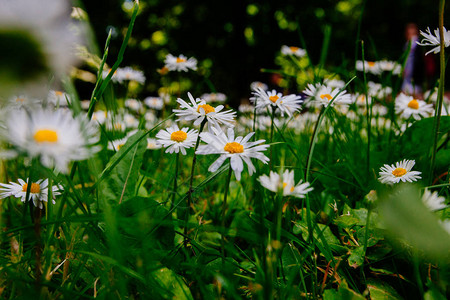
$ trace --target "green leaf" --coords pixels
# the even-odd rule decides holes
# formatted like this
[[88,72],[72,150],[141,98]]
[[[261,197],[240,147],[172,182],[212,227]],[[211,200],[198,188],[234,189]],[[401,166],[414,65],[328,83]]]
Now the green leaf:
[[402,299],[402,297],[398,294],[396,290],[386,283],[381,281],[375,280],[370,280],[370,278],[367,282],[367,287],[370,293],[370,299],[375,300],[398,299]]
[[350,251],[351,253],[348,259],[348,263],[350,267],[357,268],[364,264],[364,260],[365,254],[363,245],[358,247]]
[[385,223],[389,233],[393,237],[409,244],[417,249],[422,250],[428,257],[432,257],[444,262],[449,262],[450,236],[438,219],[423,203],[418,189],[414,186],[405,184],[387,193],[383,196],[379,198],[379,212]]
[[101,184],[101,191],[104,198],[103,200],[109,201],[115,203],[121,203],[136,195],[137,184],[139,176],[139,171],[143,162],[143,157],[147,144],[145,139],[141,139],[138,143],[136,143],[145,133],[142,131],[138,131],[137,133],[129,138],[123,147],[112,157],[110,161],[119,161]]
[[338,291],[334,290],[328,289],[324,291],[323,296],[323,300],[365,300],[366,298],[361,295],[350,289],[349,289],[347,284],[344,280],[339,287]]
[[158,283],[167,290],[167,292],[171,295],[170,299],[178,299],[182,300],[187,299],[191,300],[193,297],[189,289],[183,279],[174,272],[167,268],[162,268],[152,273]]
[[[369,231],[368,236],[367,247],[371,247],[377,244],[380,240],[384,239],[384,234],[382,230],[378,229],[374,229],[370,228]],[[360,228],[357,232],[358,241],[359,241],[362,246],[365,242],[366,227],[363,228]]]

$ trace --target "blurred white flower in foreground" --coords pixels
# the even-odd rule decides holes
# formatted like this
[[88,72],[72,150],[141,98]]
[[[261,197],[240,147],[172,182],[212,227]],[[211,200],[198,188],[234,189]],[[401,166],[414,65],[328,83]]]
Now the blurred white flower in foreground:
[[425,189],[422,198],[423,203],[431,210],[434,211],[445,209],[448,205],[445,204],[446,199],[438,194],[438,192],[431,192],[427,189]]
[[263,175],[258,178],[262,186],[268,189],[273,192],[277,193],[279,190],[283,190],[283,196],[293,196],[299,198],[304,198],[307,193],[313,190],[313,189],[307,181],[303,183],[301,179],[296,186],[295,184],[294,177],[294,171],[285,170],[283,174],[281,175],[270,170],[269,176]]

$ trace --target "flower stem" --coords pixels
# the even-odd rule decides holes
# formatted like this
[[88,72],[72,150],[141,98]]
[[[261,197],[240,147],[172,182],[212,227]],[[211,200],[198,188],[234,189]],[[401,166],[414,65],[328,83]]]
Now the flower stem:
[[444,14],[445,0],[440,0],[439,9],[439,23],[440,45],[440,75],[438,91],[438,95],[437,104],[435,110],[435,116],[433,130],[434,135],[433,144],[433,148],[431,156],[431,161],[429,175],[429,183],[431,184],[433,181],[433,176],[435,165],[436,156],[437,148],[439,133],[440,122],[442,107],[444,93],[445,83],[445,53],[444,30]]
[[172,210],[173,209],[176,198],[177,190],[177,179],[178,175],[179,157],[179,151],[176,155],[175,167],[174,180],[173,188],[172,199],[170,206],[170,210]]
[[192,163],[190,179],[189,184],[189,188],[187,194],[187,205],[185,215],[185,219],[184,236],[185,236],[184,240],[184,244],[187,245],[187,227],[190,214],[190,210],[192,202],[193,184],[193,180],[196,162],[197,158],[196,153],[196,151],[199,145],[200,139],[200,133],[202,132],[207,121],[206,117],[202,122],[200,126],[200,127],[194,150],[193,160]]
[[[225,186],[224,197],[222,205],[221,218],[221,227],[222,231],[221,240],[221,245],[222,261],[224,264],[226,252],[225,249],[225,237],[226,219],[227,199],[230,182],[232,174],[231,162],[229,162],[229,171],[227,177]],[[229,161],[231,160],[230,158]]]
[[[273,141],[274,125],[274,121],[276,106],[275,109],[272,105],[271,122],[270,140],[269,142],[272,143]],[[273,155],[272,154],[272,147],[270,147],[269,150],[269,169],[272,170],[273,163],[272,160]]]

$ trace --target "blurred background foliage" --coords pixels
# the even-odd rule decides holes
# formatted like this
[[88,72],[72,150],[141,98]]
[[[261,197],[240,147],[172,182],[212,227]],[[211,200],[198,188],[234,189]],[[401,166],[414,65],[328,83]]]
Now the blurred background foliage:
[[[259,80],[274,86],[277,78],[268,73],[262,73],[260,68],[277,69],[275,57],[279,52],[282,45],[306,47],[313,64],[318,64],[326,31],[331,35],[326,60],[326,68],[331,71],[341,69],[352,70],[355,58],[361,59],[361,54],[356,42],[360,23],[360,36],[365,42],[367,60],[391,59],[396,60],[400,58],[405,44],[404,30],[407,23],[414,22],[422,29],[438,27],[437,5],[430,5],[429,1],[411,0],[383,1],[363,0],[302,0],[254,1],[232,0],[227,1],[191,0],[180,1],[168,0],[140,0],[140,11],[125,56],[122,66],[131,65],[144,71],[147,78],[146,86],[142,93],[146,96],[156,94],[161,85],[161,75],[156,71],[162,67],[164,58],[167,53],[195,56],[199,61],[199,72],[195,75],[189,74],[194,83],[194,92],[202,93],[214,90],[227,94],[232,105],[238,105],[241,99],[249,97],[250,92],[249,85],[252,81]],[[109,29],[114,30],[110,53],[111,62],[116,56],[127,27],[132,6],[132,1],[114,0],[97,0],[95,1],[82,1],[90,19],[99,47],[102,48]]]

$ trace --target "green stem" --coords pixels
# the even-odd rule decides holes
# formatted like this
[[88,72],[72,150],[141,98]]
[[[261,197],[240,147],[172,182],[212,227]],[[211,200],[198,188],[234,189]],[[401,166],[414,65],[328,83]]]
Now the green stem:
[[189,184],[189,188],[187,194],[187,205],[185,215],[185,221],[184,234],[185,238],[184,240],[184,244],[187,245],[187,232],[188,222],[190,214],[190,210],[192,202],[193,184],[193,180],[195,169],[196,162],[197,158],[196,151],[199,145],[200,141],[200,134],[203,130],[206,123],[207,123],[207,119],[205,118],[201,123],[197,138],[196,143],[194,150],[193,160],[192,163],[190,179]]
[[[271,125],[270,138],[269,143],[271,143],[273,142],[274,124],[275,113],[276,107],[271,106],[272,110],[271,117]],[[272,159],[273,155],[272,154],[272,148],[274,147],[270,147],[269,150],[269,169],[272,171],[273,164]]]
[[175,169],[174,178],[173,191],[172,196],[172,200],[170,206],[170,210],[172,210],[176,199],[177,191],[177,179],[178,175],[179,159],[179,151],[176,155]]
[[230,158],[229,163],[229,170],[226,181],[225,188],[224,197],[222,205],[221,218],[221,228],[222,232],[221,239],[221,245],[222,260],[223,264],[225,261],[225,257],[226,253],[225,248],[225,241],[226,221],[226,220],[227,199],[232,172],[231,163]]
[[[371,150],[370,152],[371,142],[371,125],[372,111],[372,107],[369,103],[368,93],[367,86],[367,81],[365,69],[365,65],[363,62],[363,67],[364,89],[364,93],[366,102],[367,120],[367,132],[368,136],[367,153],[366,167],[367,179],[369,182],[370,174],[370,156]],[[365,59],[364,42],[365,41],[361,41],[362,53],[362,60],[364,63]]]
[[436,156],[439,133],[440,122],[442,107],[444,93],[445,83],[445,54],[444,31],[444,14],[445,0],[440,0],[439,9],[439,22],[440,44],[440,74],[437,103],[435,112],[435,116],[433,130],[434,135],[433,144],[433,149],[432,151],[429,178],[430,185],[433,181],[433,176],[435,165]]

